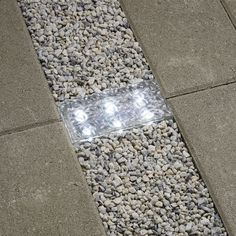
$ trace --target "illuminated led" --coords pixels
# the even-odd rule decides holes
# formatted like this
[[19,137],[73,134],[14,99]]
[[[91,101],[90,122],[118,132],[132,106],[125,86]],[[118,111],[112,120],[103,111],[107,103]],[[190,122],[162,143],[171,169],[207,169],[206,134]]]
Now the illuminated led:
[[105,112],[110,115],[112,115],[116,113],[118,109],[117,108],[113,102],[109,101],[108,101],[104,103]]
[[142,113],[142,117],[146,120],[152,119],[154,117],[154,113],[148,110],[146,110]]
[[82,123],[86,121],[88,117],[86,113],[82,110],[77,110],[74,112],[75,118],[75,120],[80,123]]
[[82,131],[83,135],[88,136],[90,136],[94,133],[93,130],[92,126],[87,126],[85,127],[84,127]]
[[122,127],[122,123],[118,120],[114,120],[116,121],[113,121],[113,126],[118,128]]

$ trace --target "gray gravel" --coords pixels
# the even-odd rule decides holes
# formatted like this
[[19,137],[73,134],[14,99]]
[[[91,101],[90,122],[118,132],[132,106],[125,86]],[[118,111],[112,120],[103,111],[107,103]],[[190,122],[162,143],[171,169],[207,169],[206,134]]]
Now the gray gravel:
[[[170,120],[129,131],[117,136],[112,135],[108,137],[98,138],[91,143],[84,143],[78,151],[78,157],[95,200],[104,225],[108,235],[208,235],[227,235],[219,217],[215,210],[207,189],[197,171],[174,122]],[[127,86],[125,85],[145,79],[154,79],[139,45],[135,40],[132,32],[117,0],[18,0],[24,16],[36,50],[56,102],[69,98],[88,95],[106,88]]]
[[96,139],[93,143],[84,143],[78,151],[79,160],[86,176],[87,181],[92,190],[92,192],[105,227],[109,235],[220,235],[227,235],[220,219],[214,208],[214,206],[207,189],[194,166],[192,159],[182,140],[176,125],[172,120],[158,124],[154,124],[129,131],[118,137],[113,135],[109,137]]
[[152,74],[142,53],[140,46],[135,40],[132,32],[117,0],[106,0],[98,1],[86,0],[82,1],[70,0],[23,0],[19,2],[35,47],[52,91],[54,97],[56,101],[62,101],[66,98],[75,97],[100,91],[109,87],[121,87],[133,82],[153,78]]

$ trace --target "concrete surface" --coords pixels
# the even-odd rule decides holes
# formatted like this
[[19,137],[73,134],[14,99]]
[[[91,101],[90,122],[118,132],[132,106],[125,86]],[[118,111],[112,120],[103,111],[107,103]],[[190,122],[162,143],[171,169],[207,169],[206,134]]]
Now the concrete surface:
[[229,235],[236,235],[236,206],[236,132],[236,83],[227,85],[174,98],[168,100],[174,110],[174,114],[181,131],[188,146],[193,156],[203,178],[207,185],[213,199],[221,216]]
[[19,9],[15,0],[0,0],[0,65],[0,134],[10,132],[15,129],[31,126],[36,124],[58,120],[58,115],[55,108],[54,102],[51,95],[45,78],[34,51],[31,40]]
[[236,46],[235,48],[236,37],[235,30],[221,4],[220,1],[204,0],[191,1],[179,0],[174,1],[158,0],[120,0],[122,6],[127,16],[137,38],[141,44],[145,55],[155,75],[158,79],[165,97],[171,97],[232,82],[236,80]]
[[221,2],[227,13],[231,21],[235,28],[236,30],[236,0],[221,0]]
[[0,137],[0,187],[1,191],[0,196],[0,235],[15,236],[37,235],[90,236],[100,236],[105,235],[96,209],[87,186],[87,184],[78,163],[75,159],[73,150],[68,143],[62,124],[58,123],[35,128],[25,131],[3,136]]

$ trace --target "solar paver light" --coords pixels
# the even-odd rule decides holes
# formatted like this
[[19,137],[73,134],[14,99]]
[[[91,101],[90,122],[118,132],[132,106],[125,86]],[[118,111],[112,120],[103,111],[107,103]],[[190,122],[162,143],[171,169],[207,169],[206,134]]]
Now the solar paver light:
[[78,98],[70,100],[67,100],[60,105],[60,111],[73,143],[76,144],[82,141],[91,140],[92,138],[106,135],[112,132],[117,132],[119,133],[125,130],[152,122],[159,121],[172,116],[171,112],[160,93],[159,86],[153,81],[147,80],[140,83],[127,86],[123,88],[117,88],[107,89],[102,92],[93,94],[83,98]]

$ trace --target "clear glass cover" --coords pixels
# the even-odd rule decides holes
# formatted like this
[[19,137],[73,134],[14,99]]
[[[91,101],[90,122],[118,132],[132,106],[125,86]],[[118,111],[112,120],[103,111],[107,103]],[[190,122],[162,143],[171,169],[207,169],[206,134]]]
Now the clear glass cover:
[[60,104],[60,112],[74,144],[79,142],[88,140],[99,136],[103,136],[112,132],[120,132],[127,129],[143,125],[150,122],[160,121],[173,115],[160,94],[159,86],[153,81],[147,80],[140,83],[131,85],[124,88],[116,88],[104,90],[103,92],[94,94],[83,98],[77,98],[72,100],[68,100]]

